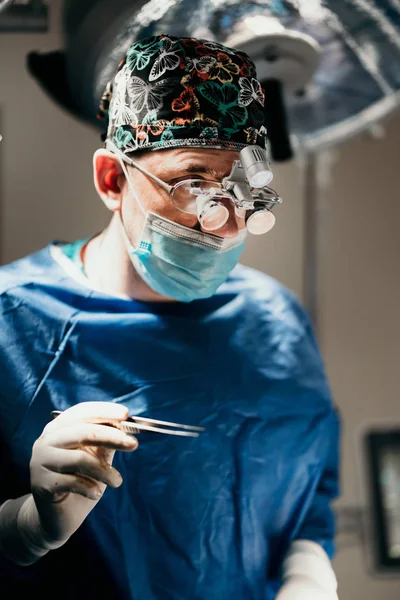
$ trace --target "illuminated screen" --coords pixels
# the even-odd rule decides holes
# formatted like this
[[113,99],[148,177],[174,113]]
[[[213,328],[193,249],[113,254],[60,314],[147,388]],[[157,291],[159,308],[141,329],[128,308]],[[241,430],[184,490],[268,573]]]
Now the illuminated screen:
[[369,486],[368,493],[373,530],[372,542],[376,570],[400,574],[400,428],[388,430],[370,431],[365,436],[366,463]]
[[380,480],[382,492],[383,508],[387,525],[387,535],[388,553],[391,558],[400,558],[400,448],[388,448],[383,450],[380,461],[381,465],[380,472]]

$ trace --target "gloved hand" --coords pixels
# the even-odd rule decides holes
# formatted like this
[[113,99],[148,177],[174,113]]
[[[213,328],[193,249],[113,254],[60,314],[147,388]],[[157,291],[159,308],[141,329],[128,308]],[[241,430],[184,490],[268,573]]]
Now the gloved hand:
[[287,580],[280,590],[275,600],[338,600],[338,597],[335,591],[324,589],[314,581],[306,578],[307,577],[294,576]]
[[291,545],[282,565],[282,573],[283,585],[278,594],[275,600],[338,600],[337,591],[337,580],[328,556],[320,545],[310,540],[295,540]]
[[[133,451],[138,447],[137,439],[118,429],[118,423],[128,418],[128,409],[122,405],[106,402],[84,402],[69,408],[46,425],[41,436],[34,443],[30,464],[31,486],[32,494],[27,497],[18,509],[15,519],[20,539],[11,553],[11,559],[20,564],[31,564],[50,550],[61,547],[79,527],[100,499],[108,485],[115,488],[121,486],[122,480],[120,473],[111,465],[116,450]],[[12,514],[12,507],[4,507],[4,512]],[[111,422],[115,427],[103,425]],[[6,530],[3,522],[0,528]],[[3,509],[0,513],[0,519],[3,514]]]

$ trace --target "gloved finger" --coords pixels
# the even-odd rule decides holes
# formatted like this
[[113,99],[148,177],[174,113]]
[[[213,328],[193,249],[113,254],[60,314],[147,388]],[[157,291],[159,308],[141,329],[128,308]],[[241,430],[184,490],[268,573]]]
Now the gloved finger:
[[136,449],[138,445],[137,439],[112,426],[78,422],[66,426],[55,431],[49,431],[42,435],[35,443],[35,445],[44,446],[52,446],[60,448],[79,448],[85,446],[101,446],[116,450],[127,451],[131,451]]
[[101,498],[106,488],[103,484],[82,475],[74,474],[58,474],[49,472],[41,483],[40,491],[40,495],[44,497],[48,495],[62,497],[63,494],[75,493],[85,497],[91,500],[97,500]]
[[93,455],[82,450],[66,450],[52,447],[47,449],[47,451],[41,462],[41,466],[51,472],[65,474],[75,474],[87,477],[95,481],[101,482],[115,488],[120,486],[122,482],[122,477],[118,470],[108,464],[102,462]]
[[125,406],[111,402],[99,401],[83,402],[68,408],[46,425],[45,430],[54,430],[70,422],[75,422],[82,421],[86,422],[103,423],[126,420],[129,415],[129,411]]
[[[106,466],[112,464],[116,450],[103,447],[95,446],[85,448],[85,451],[90,452],[95,455],[95,456],[100,462]],[[136,439],[137,442],[137,438]]]

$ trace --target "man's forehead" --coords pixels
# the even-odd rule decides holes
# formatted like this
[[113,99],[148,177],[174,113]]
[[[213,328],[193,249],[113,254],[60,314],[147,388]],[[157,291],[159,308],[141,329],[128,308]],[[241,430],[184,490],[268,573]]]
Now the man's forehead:
[[233,162],[239,158],[239,152],[231,150],[208,148],[178,148],[149,152],[145,157],[145,161],[148,166],[152,165],[157,166],[157,169],[162,170],[174,171],[206,173],[213,174],[216,176],[223,176],[230,172],[232,167]]

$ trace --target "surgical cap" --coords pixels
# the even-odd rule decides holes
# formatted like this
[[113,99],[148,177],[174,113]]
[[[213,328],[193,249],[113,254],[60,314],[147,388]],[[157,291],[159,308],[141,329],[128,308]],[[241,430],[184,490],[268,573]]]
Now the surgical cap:
[[118,66],[114,79],[108,83],[100,103],[99,118],[108,121],[106,138],[111,139],[122,152],[127,153],[143,150],[153,150],[178,147],[206,147],[239,150],[250,144],[266,146],[266,130],[264,126],[264,92],[257,78],[255,65],[245,53],[222,45],[213,41],[171,36],[163,34],[139,40],[132,44]]

